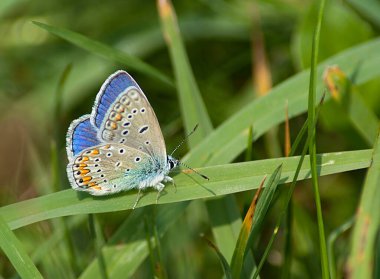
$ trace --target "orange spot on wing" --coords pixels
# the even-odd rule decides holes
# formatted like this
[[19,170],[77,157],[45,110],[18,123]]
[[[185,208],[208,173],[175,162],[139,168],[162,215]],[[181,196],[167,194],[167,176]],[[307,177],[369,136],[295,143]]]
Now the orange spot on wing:
[[79,169],[80,171],[85,170],[85,168],[89,165],[86,164],[82,164],[85,166],[80,166]]
[[115,122],[111,122],[111,129],[115,130],[116,128],[117,130],[117,124]]
[[85,176],[81,179],[83,179],[83,182],[87,182],[91,180],[93,178],[90,176]]
[[88,169],[81,169],[81,176],[85,176],[86,174],[90,172],[90,170]]
[[93,149],[91,153],[93,155],[98,155],[99,154],[99,150],[97,149]]
[[96,182],[92,182],[88,184],[89,187],[93,187],[97,185],[97,183]]
[[121,114],[119,113],[118,112],[115,116],[115,120],[118,121],[120,121],[122,118]]
[[99,191],[103,189],[99,186],[90,186],[91,188],[95,190],[99,190]]
[[89,160],[89,157],[85,156],[83,156],[81,161],[84,162]]

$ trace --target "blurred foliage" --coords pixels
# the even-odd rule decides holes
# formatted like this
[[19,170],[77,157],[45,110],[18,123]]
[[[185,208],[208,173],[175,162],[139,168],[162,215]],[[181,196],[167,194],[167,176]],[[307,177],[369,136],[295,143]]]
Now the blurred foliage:
[[[0,124],[1,129],[0,152],[0,206],[55,192],[57,175],[62,189],[70,188],[65,172],[66,156],[64,139],[67,128],[72,120],[90,111],[96,94],[106,77],[117,69],[128,70],[147,94],[160,122],[170,152],[183,137],[184,132],[176,89],[140,72],[136,72],[121,64],[99,57],[50,34],[31,22],[38,21],[73,31],[139,58],[173,80],[175,75],[161,29],[159,15],[155,1],[121,0],[104,1],[96,0],[68,1],[18,0],[1,0],[0,5]],[[173,1],[179,25],[194,76],[213,126],[217,127],[230,116],[256,97],[252,83],[252,33],[253,15],[256,8],[260,14],[260,24],[272,81],[274,86],[310,66],[311,42],[317,16],[318,2],[298,0],[265,0],[253,2],[242,0],[200,0],[196,1]],[[41,222],[14,231],[40,271],[47,278],[78,278],[92,264],[96,256],[96,242],[89,233],[87,220],[83,215]],[[200,233],[213,241],[213,231],[207,210],[202,201],[194,200],[179,217],[172,213],[164,216],[172,218],[170,225],[164,221],[151,231],[157,230],[160,237],[161,262],[169,278],[220,278],[223,274],[218,258],[200,237]],[[347,1],[331,0],[326,7],[326,14],[322,25],[319,62],[349,48],[377,37],[379,32],[379,6],[370,1]],[[320,278],[318,239],[312,190],[309,181],[298,183],[293,197],[292,248],[291,278]],[[324,177],[319,181],[327,235],[355,215],[366,172],[358,170]],[[337,112],[337,104],[330,101],[322,108],[317,132],[317,152],[329,152],[372,148],[346,116]],[[117,233],[134,232],[134,227],[123,230],[122,224],[131,217],[130,225],[144,224],[144,216],[137,211],[131,212],[104,213],[97,215],[105,240],[118,239],[116,245],[133,240],[137,251],[144,240],[116,237]],[[376,78],[355,87],[356,92],[374,115],[380,116],[380,79]],[[281,230],[261,274],[262,278],[279,277],[284,260],[282,250],[284,240]],[[261,236],[255,241],[255,260],[259,259],[271,234],[280,206],[275,200],[263,225]],[[336,238],[336,252],[337,274],[344,274],[350,241],[350,232]],[[133,278],[151,278],[155,272],[145,254],[133,274]],[[16,278],[16,272],[5,255],[0,253],[0,278]],[[253,144],[252,158],[256,160],[270,157],[263,136]],[[235,195],[242,219],[252,199],[252,192],[243,192]],[[295,138],[307,116],[301,115],[290,120],[291,139]],[[62,91],[61,113],[57,119],[54,114],[57,89]],[[63,88],[59,88],[60,77],[70,63],[73,67],[66,79]],[[283,142],[283,125],[280,124],[276,141]],[[51,172],[56,159],[61,166],[61,173]],[[356,73],[346,73],[354,86]],[[185,155],[186,147],[179,151],[177,157]],[[153,217],[157,210],[152,207],[149,211]],[[157,237],[150,235],[153,244]],[[242,155],[236,161],[244,160]],[[369,10],[363,2],[368,2]]]

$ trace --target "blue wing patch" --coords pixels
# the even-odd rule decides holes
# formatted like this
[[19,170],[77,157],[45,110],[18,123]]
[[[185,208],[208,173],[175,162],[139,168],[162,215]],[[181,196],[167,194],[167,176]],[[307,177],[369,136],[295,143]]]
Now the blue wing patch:
[[97,130],[91,123],[90,119],[90,115],[85,115],[73,121],[69,127],[66,140],[67,140],[67,144],[66,148],[69,159],[75,156],[83,150],[89,147],[98,145],[102,142],[97,139]]
[[134,80],[127,72],[123,71],[118,71],[110,76],[103,84],[96,98],[95,104],[92,111],[91,118],[92,122],[95,127],[100,128],[102,122],[109,108],[123,91],[129,87],[133,86],[140,89],[138,85]]

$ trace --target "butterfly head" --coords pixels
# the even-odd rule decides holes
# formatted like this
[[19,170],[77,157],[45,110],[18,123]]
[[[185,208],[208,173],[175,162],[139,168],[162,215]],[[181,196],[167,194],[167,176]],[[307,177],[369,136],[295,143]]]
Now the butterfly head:
[[169,170],[171,170],[175,168],[180,164],[179,160],[178,160],[173,157],[169,155],[167,157],[167,165],[169,166]]

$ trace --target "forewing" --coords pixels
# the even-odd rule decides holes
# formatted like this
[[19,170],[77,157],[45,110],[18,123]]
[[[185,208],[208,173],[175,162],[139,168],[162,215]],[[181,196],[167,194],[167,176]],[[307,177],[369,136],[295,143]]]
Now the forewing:
[[166,160],[166,149],[165,144],[160,127],[155,114],[145,95],[139,87],[131,86],[119,94],[119,95],[111,106],[106,114],[98,132],[98,138],[104,141],[118,143],[143,151],[151,156]]
[[144,177],[143,170],[151,163],[150,158],[146,153],[124,145],[116,144],[105,144],[89,148],[84,150],[68,164],[67,169],[68,177],[72,187],[74,189],[88,192],[93,195],[106,195],[129,189],[137,188]]
[[119,96],[119,94],[125,91],[128,87],[133,86],[138,88],[139,86],[129,74],[124,71],[116,71],[114,74],[110,75],[107,79],[103,84],[96,97],[95,104],[92,111],[91,118],[92,123],[96,128],[100,128],[101,125],[104,121],[105,116],[111,106]]

